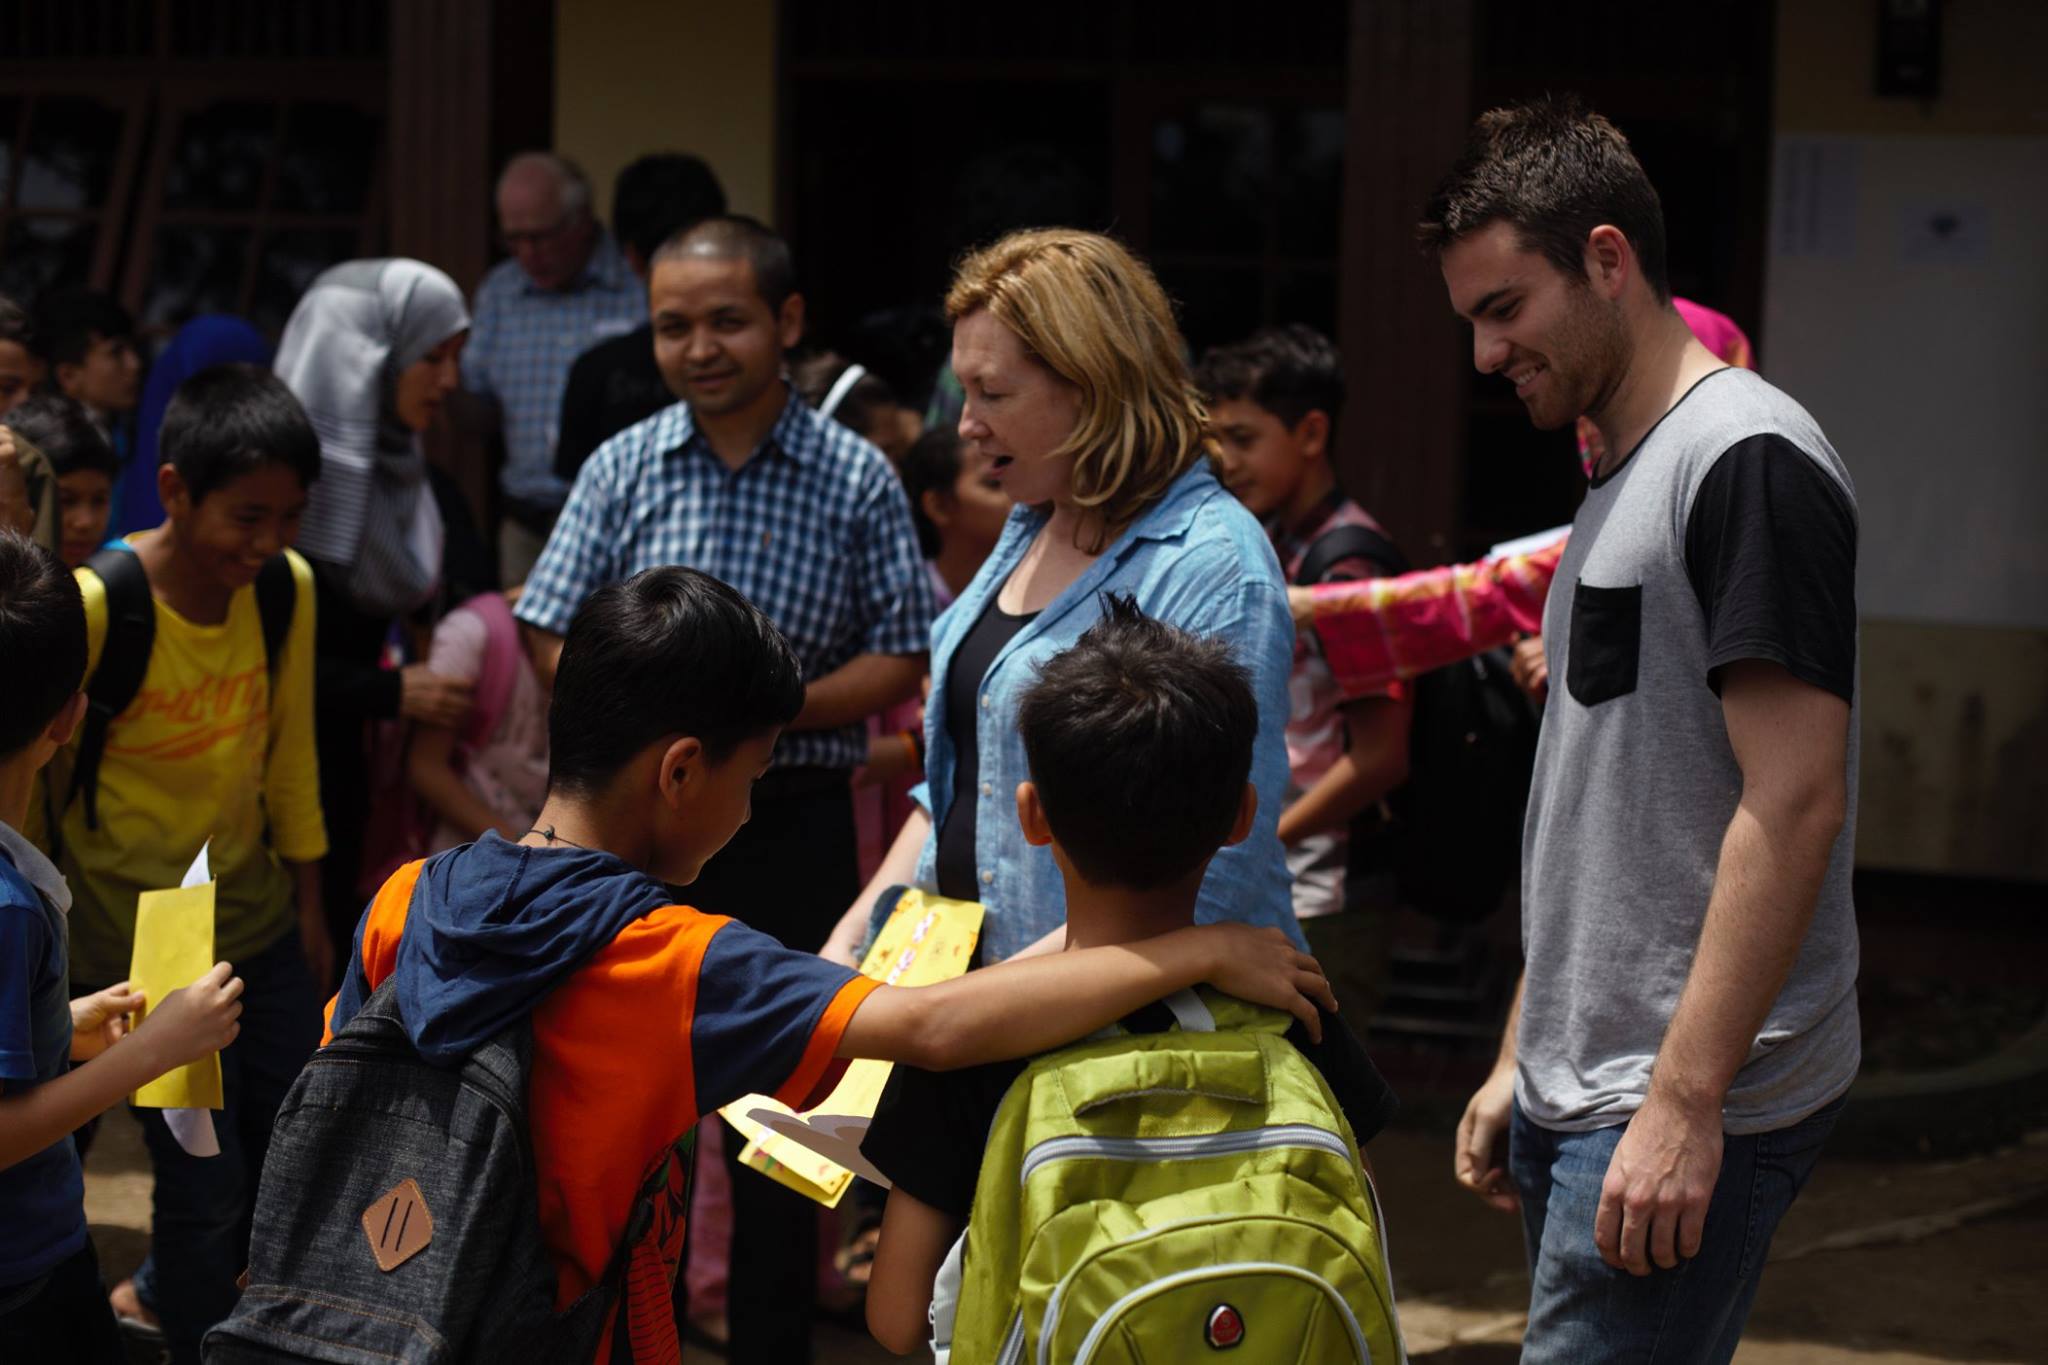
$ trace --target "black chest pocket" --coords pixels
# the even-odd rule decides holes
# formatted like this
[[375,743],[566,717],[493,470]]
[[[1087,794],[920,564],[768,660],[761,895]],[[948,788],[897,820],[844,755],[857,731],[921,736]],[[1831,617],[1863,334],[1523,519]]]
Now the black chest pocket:
[[1581,581],[1575,584],[1570,629],[1566,684],[1572,697],[1587,708],[1629,694],[1637,687],[1641,637],[1642,585],[1623,587],[1595,587]]

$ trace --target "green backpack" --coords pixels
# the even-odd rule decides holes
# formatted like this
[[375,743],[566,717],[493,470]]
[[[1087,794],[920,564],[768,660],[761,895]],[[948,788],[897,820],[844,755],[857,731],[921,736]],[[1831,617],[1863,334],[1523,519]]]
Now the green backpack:
[[992,1126],[968,1225],[934,1283],[933,1348],[939,1362],[1054,1365],[1181,1365],[1227,1351],[1233,1365],[1404,1361],[1379,1209],[1350,1128],[1320,1073],[1283,1037],[1291,1018],[1219,994],[1182,992],[1166,1001],[1179,1026],[1169,1033],[1108,1036],[1037,1058],[1007,1092]]

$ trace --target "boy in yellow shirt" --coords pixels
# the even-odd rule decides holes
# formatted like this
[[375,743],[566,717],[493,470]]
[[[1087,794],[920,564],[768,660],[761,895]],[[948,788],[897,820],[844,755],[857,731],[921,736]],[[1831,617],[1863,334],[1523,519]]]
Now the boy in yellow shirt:
[[[214,1118],[221,1150],[217,1158],[194,1158],[179,1147],[156,1110],[140,1111],[156,1175],[151,1255],[111,1296],[116,1313],[132,1331],[162,1332],[175,1360],[198,1360],[200,1334],[232,1308],[246,1253],[250,1212],[275,1109],[320,1036],[319,1004],[331,982],[332,960],[319,893],[319,862],[327,850],[313,740],[315,609],[311,566],[289,549],[320,462],[318,439],[298,402],[278,379],[260,368],[233,364],[204,371],[179,387],[163,418],[158,484],[168,520],[98,555],[78,571],[88,627],[88,689],[102,712],[49,775],[58,862],[76,896],[70,930],[74,994],[127,977],[139,892],[176,885],[203,845],[218,883],[214,955],[234,961],[247,985],[241,1037],[222,1054],[225,1106]],[[131,653],[147,655],[130,700],[108,702],[105,683]]]

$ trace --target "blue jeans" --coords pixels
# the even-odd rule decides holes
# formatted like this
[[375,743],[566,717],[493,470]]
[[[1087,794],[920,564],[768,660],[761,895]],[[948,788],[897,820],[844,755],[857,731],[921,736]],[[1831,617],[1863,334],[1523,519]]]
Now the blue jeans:
[[1727,1362],[1739,1341],[1775,1228],[1809,1177],[1842,1106],[1839,1099],[1792,1127],[1767,1133],[1725,1137],[1721,1171],[1708,1207],[1700,1252],[1671,1270],[1655,1269],[1644,1278],[1607,1266],[1595,1246],[1594,1227],[1601,1187],[1626,1124],[1584,1132],[1558,1132],[1535,1125],[1515,1106],[1510,1130],[1509,1169],[1519,1192],[1532,1285],[1529,1321],[1523,1348],[1523,1365],[1575,1362]]
[[275,1114],[285,1094],[320,1040],[321,1004],[295,929],[271,946],[234,965],[245,986],[239,1036],[221,1055],[224,1107],[212,1115],[221,1150],[217,1157],[199,1158],[185,1153],[170,1133],[160,1110],[138,1109],[155,1176],[151,1250],[134,1276],[138,1297],[159,1316],[174,1362],[197,1362],[203,1331],[230,1313],[238,1297],[236,1281],[246,1267],[253,1204]]

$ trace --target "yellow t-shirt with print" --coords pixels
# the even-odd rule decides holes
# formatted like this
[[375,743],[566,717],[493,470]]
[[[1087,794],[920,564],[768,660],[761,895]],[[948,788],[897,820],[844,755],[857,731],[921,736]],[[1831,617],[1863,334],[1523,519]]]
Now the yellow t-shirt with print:
[[[98,829],[87,829],[82,800],[71,802],[62,815],[61,867],[75,896],[70,918],[72,979],[83,986],[119,981],[128,975],[138,895],[145,890],[177,886],[200,848],[211,839],[210,866],[217,879],[215,956],[235,963],[268,946],[295,927],[294,881],[281,861],[314,862],[327,853],[313,734],[315,598],[310,564],[289,550],[296,598],[290,626],[280,652],[274,698],[254,586],[234,592],[222,624],[196,625],[157,599],[153,647],[143,682],[134,700],[110,723],[98,777]],[[88,678],[98,664],[107,631],[107,595],[103,581],[87,567],[77,570],[88,626]],[[50,792],[68,793],[71,779],[68,752],[49,771]]]

